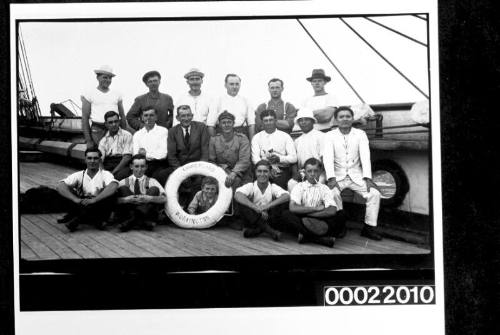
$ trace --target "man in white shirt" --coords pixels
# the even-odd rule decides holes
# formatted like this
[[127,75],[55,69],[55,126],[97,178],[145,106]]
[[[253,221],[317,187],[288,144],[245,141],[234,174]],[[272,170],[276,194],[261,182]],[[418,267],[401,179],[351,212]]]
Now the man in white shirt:
[[331,81],[330,77],[325,75],[324,69],[313,69],[311,77],[306,78],[311,84],[314,91],[314,95],[308,98],[303,102],[302,107],[310,108],[313,112],[313,114],[317,121],[315,128],[320,130],[323,129],[330,129],[334,121],[333,114],[338,104],[337,100],[333,95],[326,92],[325,87],[326,84]]
[[167,164],[167,144],[168,132],[167,128],[161,126],[156,124],[157,118],[157,113],[155,108],[147,106],[141,111],[141,118],[145,126],[133,134],[133,154],[141,154],[145,155],[148,162],[148,167],[145,174],[150,177],[154,178],[164,185],[168,176]]
[[241,79],[235,74],[227,74],[225,78],[225,86],[227,93],[214,101],[214,105],[210,109],[207,119],[207,124],[210,136],[215,136],[218,117],[222,112],[226,111],[235,116],[235,130],[244,133],[251,140],[255,133],[255,113],[247,99],[239,95],[238,95],[241,85]]
[[[175,110],[182,105],[186,105],[190,106],[191,111],[193,114],[193,121],[201,122],[206,124],[211,102],[209,98],[200,90],[203,83],[204,74],[198,68],[191,68],[184,76],[189,87],[190,88],[188,92],[181,95],[175,100],[176,106]],[[179,122],[174,116],[173,122],[173,126],[177,125]]]
[[118,186],[118,200],[117,198],[119,216],[126,217],[119,226],[120,231],[124,232],[129,230],[136,225],[142,226],[147,230],[153,230],[158,219],[158,213],[161,205],[166,202],[166,194],[164,188],[156,179],[147,177],[145,174],[147,167],[147,161],[145,155],[137,154],[132,157],[130,168],[133,173],[128,177],[121,180]]
[[293,140],[290,135],[277,129],[276,122],[276,113],[272,110],[264,110],[260,115],[264,130],[255,135],[251,142],[252,159],[253,165],[261,160],[265,160],[269,161],[272,167],[271,180],[276,184],[285,189],[290,178],[291,174],[291,165],[297,162],[297,155]]
[[236,189],[234,197],[235,201],[239,204],[240,215],[244,222],[245,228],[243,233],[244,237],[248,238],[257,236],[264,232],[270,235],[276,242],[280,240],[281,234],[277,229],[282,224],[281,215],[283,210],[282,206],[290,200],[289,193],[277,185],[269,182],[271,167],[269,161],[261,160],[255,166],[255,171],[256,181],[252,183],[248,183]]
[[96,148],[90,148],[85,151],[86,170],[75,172],[59,182],[57,189],[58,193],[63,197],[69,200],[70,207],[66,219],[66,226],[70,232],[74,232],[80,223],[91,223],[100,229],[105,229],[106,225],[105,220],[109,217],[114,201],[114,194],[117,188],[118,183],[110,172],[100,169],[101,159],[101,152]]
[[105,125],[108,130],[105,135],[101,140],[98,147],[102,154],[103,168],[111,172],[118,181],[126,177],[130,174],[129,164],[132,156],[133,144],[133,137],[129,132],[119,127],[120,117],[115,111],[110,111],[105,114]]
[[348,188],[361,195],[366,201],[366,207],[365,224],[360,235],[379,241],[381,237],[376,231],[377,220],[380,203],[380,193],[377,186],[372,180],[369,143],[366,133],[362,130],[358,129],[352,127],[354,112],[348,107],[339,107],[335,112],[334,116],[339,125],[338,128],[328,132],[323,149],[323,160],[325,167],[328,187],[338,196],[343,189]]
[[88,148],[97,147],[101,138],[103,137],[106,131],[104,123],[104,114],[109,111],[114,111],[118,113],[121,119],[120,124],[123,129],[127,129],[121,94],[115,91],[110,89],[112,79],[115,75],[112,69],[107,65],[103,65],[98,69],[94,70],[98,83],[97,87],[81,95],[82,105],[82,128],[86,143]]

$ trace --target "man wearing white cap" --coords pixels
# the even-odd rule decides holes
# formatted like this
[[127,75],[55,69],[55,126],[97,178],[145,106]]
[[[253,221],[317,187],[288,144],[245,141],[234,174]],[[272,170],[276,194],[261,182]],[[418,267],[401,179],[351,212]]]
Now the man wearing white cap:
[[87,148],[96,148],[99,142],[107,131],[104,118],[105,113],[109,111],[114,111],[120,115],[120,124],[123,129],[127,128],[121,95],[108,87],[111,85],[112,79],[115,75],[111,67],[107,65],[103,65],[98,69],[94,70],[98,82],[98,86],[81,95],[82,105],[82,128],[87,146]]
[[207,124],[210,136],[215,136],[216,132],[216,127],[219,115],[225,111],[229,112],[235,116],[235,121],[234,126],[236,131],[243,133],[251,140],[255,133],[255,111],[251,106],[247,99],[238,94],[241,86],[241,80],[239,76],[235,74],[227,74],[225,78],[225,86],[227,93],[217,99],[211,107],[207,119]]
[[331,81],[331,77],[325,75],[325,71],[322,69],[314,69],[310,77],[306,78],[311,84],[314,91],[314,95],[308,98],[303,102],[302,107],[306,107],[311,109],[316,120],[315,129],[327,129],[331,127],[334,120],[333,114],[338,104],[337,100],[333,95],[326,92],[325,87],[326,84]]
[[[203,81],[204,74],[200,70],[196,68],[191,68],[184,76],[190,89],[188,92],[183,94],[176,99],[176,111],[178,106],[186,105],[190,106],[191,110],[193,114],[193,121],[197,121],[206,124],[207,118],[209,112],[209,108],[211,101],[206,95],[202,93],[201,88]],[[180,122],[174,117],[173,126],[177,125]]]

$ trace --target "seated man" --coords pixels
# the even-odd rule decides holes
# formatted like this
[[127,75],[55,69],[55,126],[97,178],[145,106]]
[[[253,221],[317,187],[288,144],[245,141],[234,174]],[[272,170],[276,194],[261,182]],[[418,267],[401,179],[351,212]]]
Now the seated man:
[[129,165],[132,154],[133,146],[133,137],[129,132],[119,127],[119,122],[120,122],[118,113],[109,110],[104,116],[105,124],[107,131],[103,138],[100,140],[98,149],[102,152],[103,168],[112,173],[116,180],[120,180],[128,176],[130,173]]
[[335,119],[338,123],[338,128],[334,129],[327,133],[323,149],[323,160],[325,167],[328,187],[330,188],[336,197],[340,197],[340,192],[346,188],[348,188],[359,194],[366,199],[366,204],[365,223],[361,233],[362,236],[375,240],[380,240],[382,238],[376,230],[381,195],[376,184],[372,180],[369,142],[366,133],[362,130],[352,127],[354,113],[350,108],[344,106],[335,110],[334,115]]
[[167,165],[167,149],[168,129],[157,124],[157,114],[156,109],[149,106],[146,106],[141,112],[141,118],[145,126],[133,134],[133,155],[140,154],[145,155],[148,162],[148,167],[145,174],[150,177],[155,178],[162,185],[164,185],[168,176]]
[[209,149],[209,161],[214,163],[223,168],[227,174],[225,183],[226,187],[232,187],[233,191],[238,187],[245,183],[252,182],[250,171],[250,145],[246,135],[234,131],[234,121],[235,117],[226,111],[219,115],[218,122],[222,132],[210,138]]
[[281,233],[276,229],[280,224],[280,220],[282,209],[282,205],[288,202],[290,198],[289,193],[277,185],[269,182],[271,170],[271,166],[269,162],[265,160],[260,160],[255,166],[256,181],[252,183],[248,183],[236,189],[234,200],[240,204],[240,212],[246,227],[243,233],[244,237],[248,238],[257,236],[264,232],[268,234],[276,241],[280,240]]
[[[190,162],[203,161],[208,161],[208,154],[209,136],[207,126],[201,122],[193,121],[193,115],[188,105],[182,105],[177,108],[177,113],[176,118],[180,123],[170,129],[168,136],[168,154],[169,174],[177,168]],[[195,194],[200,189],[201,177],[195,176],[183,184],[183,189],[180,193],[180,202],[181,206],[187,205],[187,203]]]
[[297,162],[297,155],[293,140],[289,134],[277,129],[276,122],[276,113],[272,110],[264,110],[260,115],[263,124],[264,130],[255,135],[251,143],[252,161],[255,165],[259,160],[265,160],[269,161],[272,167],[271,180],[283,189],[287,189],[287,183],[291,176],[291,165]]
[[147,161],[145,155],[137,154],[132,157],[132,161],[130,165],[133,174],[126,178],[120,181],[118,188],[118,215],[127,218],[119,225],[119,229],[123,232],[130,230],[134,225],[142,226],[148,230],[153,230],[157,220],[160,205],[165,203],[167,199],[163,188],[156,179],[147,177],[145,174],[147,167]]
[[67,221],[66,226],[70,232],[74,232],[80,223],[94,223],[98,229],[105,229],[106,224],[105,220],[109,217],[114,200],[114,194],[117,188],[118,183],[110,172],[100,169],[101,159],[101,152],[96,148],[90,148],[85,151],[85,158],[87,167],[85,170],[76,172],[70,175],[59,183],[57,187],[58,194],[71,201],[71,206],[68,211]]
[[333,247],[335,239],[333,236],[343,234],[345,222],[342,217],[338,223],[336,219],[337,208],[331,191],[327,186],[318,182],[318,180],[323,170],[321,162],[315,158],[310,158],[304,163],[305,175],[305,181],[298,183],[291,192],[289,210],[283,213],[283,218],[298,235],[298,242],[301,243],[311,242]]

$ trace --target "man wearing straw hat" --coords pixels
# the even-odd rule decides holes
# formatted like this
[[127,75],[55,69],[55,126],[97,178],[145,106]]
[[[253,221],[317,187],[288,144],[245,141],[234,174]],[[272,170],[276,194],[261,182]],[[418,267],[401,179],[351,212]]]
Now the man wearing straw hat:
[[142,80],[149,90],[148,93],[136,97],[133,104],[127,114],[127,121],[134,130],[140,130],[144,125],[141,117],[141,113],[146,107],[150,107],[154,108],[157,114],[157,124],[168,129],[172,128],[173,114],[174,109],[172,97],[170,95],[159,92],[159,87],[161,83],[161,74],[157,71],[148,71],[143,75]]
[[127,128],[121,95],[108,87],[111,85],[112,79],[115,75],[111,67],[107,65],[103,65],[98,69],[94,70],[98,82],[98,86],[81,95],[82,105],[82,128],[86,143],[88,148],[97,148],[98,143],[104,136],[107,130],[105,124],[104,115],[109,111],[114,111],[120,115],[120,124],[123,129]]
[[308,98],[303,102],[302,107],[310,108],[313,112],[313,114],[317,121],[315,125],[315,129],[323,129],[330,128],[333,120],[333,114],[338,104],[336,99],[332,94],[325,92],[325,85],[331,81],[331,77],[327,76],[323,69],[314,69],[310,77],[306,78],[311,84],[314,91],[314,95]]
[[[196,68],[191,68],[184,76],[190,89],[187,93],[184,93],[176,98],[176,107],[183,105],[189,105],[193,114],[193,121],[197,121],[206,124],[207,118],[209,112],[210,100],[201,90],[201,87],[203,83],[204,73]],[[173,126],[177,125],[179,122],[175,117],[173,121]]]

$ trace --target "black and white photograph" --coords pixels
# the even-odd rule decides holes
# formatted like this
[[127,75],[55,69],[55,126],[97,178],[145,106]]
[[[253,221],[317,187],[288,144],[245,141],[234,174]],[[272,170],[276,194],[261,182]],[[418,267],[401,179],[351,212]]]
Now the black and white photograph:
[[[181,329],[194,332],[196,324],[185,325],[191,319],[208,320],[207,332],[227,332],[243,321],[255,326],[260,317],[268,322],[256,326],[258,330],[289,333],[309,330],[309,320],[347,320],[338,329],[354,334],[370,329],[375,334],[444,334],[442,263],[439,114],[436,2],[430,1],[401,8],[369,4],[329,5],[314,3],[209,3],[36,4],[11,6],[12,132],[15,268],[19,279],[16,285],[16,326],[20,334],[35,334],[37,323],[52,333],[65,332],[56,321],[84,323],[78,315],[89,318],[80,333],[103,333],[117,321],[120,334],[137,333],[150,317],[155,320],[147,333]],[[415,312],[433,321],[402,328]],[[379,324],[389,310],[395,322]],[[232,327],[222,325],[226,312]]]

